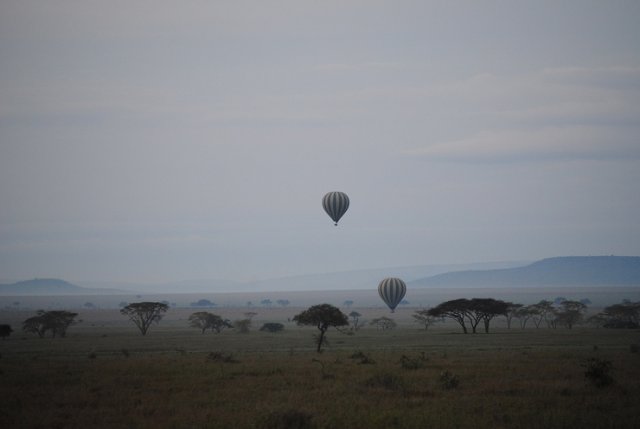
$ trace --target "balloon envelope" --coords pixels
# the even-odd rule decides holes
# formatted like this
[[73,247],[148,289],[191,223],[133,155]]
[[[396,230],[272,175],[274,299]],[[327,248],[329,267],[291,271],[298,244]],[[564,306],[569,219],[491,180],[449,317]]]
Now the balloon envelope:
[[345,193],[341,192],[330,192],[325,194],[322,201],[323,207],[326,212],[331,218],[335,223],[336,227],[339,220],[344,214],[347,210],[349,206],[349,198]]
[[406,291],[406,287],[405,282],[398,278],[386,278],[379,283],[378,290],[379,294],[383,301],[388,305],[393,313],[397,305],[401,302],[405,295]]

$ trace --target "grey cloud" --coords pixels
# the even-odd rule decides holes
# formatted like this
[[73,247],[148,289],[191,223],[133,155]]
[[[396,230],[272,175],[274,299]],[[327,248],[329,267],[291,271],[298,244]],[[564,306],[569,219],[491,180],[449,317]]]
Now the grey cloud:
[[[0,273],[4,278],[40,275],[131,280],[291,274],[392,265],[463,262],[503,258],[533,259],[553,253],[638,253],[638,245],[638,159],[638,4],[591,1],[545,2],[427,2],[355,1],[298,2],[293,1],[173,2],[0,2]],[[346,191],[354,204],[336,229],[322,210],[319,198],[330,189]]]
[[529,130],[486,132],[461,140],[434,144],[422,149],[409,152],[409,154],[424,156],[430,159],[437,160],[476,162],[502,162],[506,161],[535,162],[543,161],[550,162],[565,162],[571,160],[636,160],[640,158],[640,145],[635,137],[616,130],[587,127],[560,127]]

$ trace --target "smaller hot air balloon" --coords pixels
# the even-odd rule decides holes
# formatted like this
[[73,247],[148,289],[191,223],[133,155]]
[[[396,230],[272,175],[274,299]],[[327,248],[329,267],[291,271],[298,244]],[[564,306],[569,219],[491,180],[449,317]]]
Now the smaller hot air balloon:
[[326,212],[331,218],[335,223],[336,227],[338,225],[338,221],[344,214],[347,210],[349,206],[349,198],[345,193],[341,192],[330,192],[325,194],[322,201],[323,207]]
[[378,291],[381,298],[388,306],[393,313],[398,304],[401,302],[405,295],[406,291],[406,286],[403,280],[396,278],[386,278],[381,281],[378,287]]

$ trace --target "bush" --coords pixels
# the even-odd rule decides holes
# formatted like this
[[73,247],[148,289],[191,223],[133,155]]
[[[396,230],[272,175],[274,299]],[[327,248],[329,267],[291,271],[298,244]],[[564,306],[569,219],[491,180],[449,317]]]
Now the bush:
[[0,324],[0,338],[1,336],[3,340],[10,335],[13,331],[13,330],[9,324]]
[[249,333],[252,322],[251,319],[244,319],[240,320],[236,320],[234,323],[234,327],[238,330],[236,331],[243,334]]
[[365,386],[372,388],[382,388],[387,390],[396,391],[403,390],[403,379],[394,374],[386,373],[382,373],[374,376],[365,381]]
[[228,354],[223,352],[212,352],[207,355],[207,360],[212,362],[231,363],[239,363],[239,361],[234,358],[232,354]]
[[356,351],[349,357],[354,360],[359,360],[358,364],[374,364],[375,362],[372,358],[361,351]]
[[617,329],[638,329],[640,326],[636,322],[624,320],[619,320],[615,319],[607,322],[603,325],[604,328]]
[[451,390],[457,388],[459,385],[459,378],[454,374],[447,371],[443,371],[440,375],[438,380],[440,385],[442,389],[447,390]]
[[428,360],[423,351],[420,356],[414,358],[404,355],[401,356],[400,363],[403,369],[415,370],[420,369],[426,366]]
[[612,362],[610,361],[597,358],[591,358],[583,365],[586,369],[584,375],[595,387],[602,388],[611,385],[614,381],[610,373],[612,369]]
[[286,411],[278,411],[272,412],[262,419],[257,426],[261,429],[312,429],[316,427],[312,421],[312,415],[302,411],[294,410],[290,410]]
[[283,330],[284,330],[284,325],[280,323],[264,323],[262,327],[258,330],[265,332],[273,332],[271,333],[279,332]]
[[190,303],[190,306],[195,307],[212,307],[216,306],[216,304],[207,299],[201,299],[196,302],[194,302]]

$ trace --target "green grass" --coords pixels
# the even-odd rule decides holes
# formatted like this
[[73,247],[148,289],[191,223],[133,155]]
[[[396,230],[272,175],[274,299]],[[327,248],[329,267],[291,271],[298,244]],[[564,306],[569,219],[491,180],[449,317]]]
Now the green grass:
[[[640,427],[640,354],[631,352],[630,345],[640,343],[640,332],[595,329],[551,330],[496,329],[492,334],[463,335],[452,325],[441,326],[426,332],[406,324],[394,331],[377,331],[369,327],[352,335],[329,331],[329,346],[323,354],[315,354],[311,336],[315,330],[287,324],[284,333],[272,334],[254,331],[243,336],[232,331],[203,335],[178,323],[159,324],[144,338],[127,324],[94,326],[88,321],[71,328],[66,339],[40,339],[18,333],[0,344],[0,428],[151,428],[248,428],[277,427],[358,428],[621,428]],[[597,389],[585,376],[583,364],[591,357],[612,361],[614,385]],[[231,355],[237,363],[225,363],[207,358],[213,351]],[[459,379],[457,387],[445,388],[442,375],[445,371]],[[418,363],[417,369],[403,368],[402,356]],[[362,364],[355,354],[368,356],[374,363]]]

